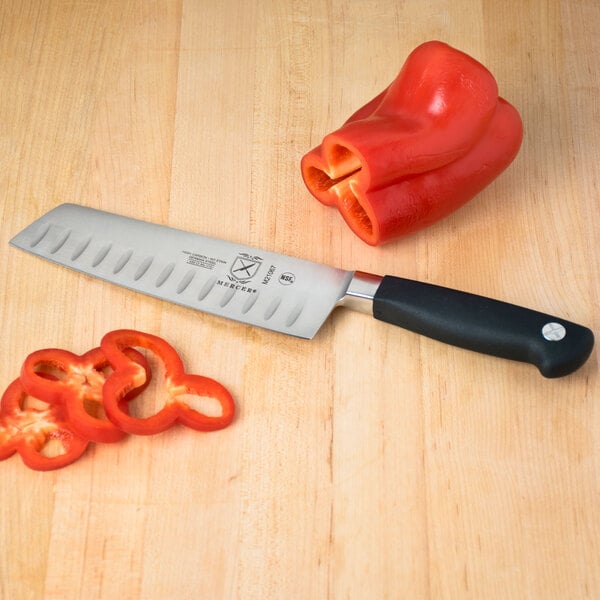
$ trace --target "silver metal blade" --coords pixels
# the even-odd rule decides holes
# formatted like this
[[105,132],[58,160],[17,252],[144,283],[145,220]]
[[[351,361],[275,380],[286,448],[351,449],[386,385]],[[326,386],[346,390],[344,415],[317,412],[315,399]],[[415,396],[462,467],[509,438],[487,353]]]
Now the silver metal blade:
[[304,338],[312,338],[336,305],[344,296],[353,276],[352,272],[171,228],[72,204],[62,204],[34,222],[10,241],[13,246],[67,267],[142,293],[205,312],[268,329]]

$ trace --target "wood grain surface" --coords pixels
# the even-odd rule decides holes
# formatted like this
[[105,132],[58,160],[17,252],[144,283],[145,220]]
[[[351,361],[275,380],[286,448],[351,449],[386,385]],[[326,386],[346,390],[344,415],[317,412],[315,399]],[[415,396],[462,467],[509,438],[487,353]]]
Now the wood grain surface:
[[[556,314],[600,331],[599,171],[600,155],[600,4],[595,0],[249,0],[96,0],[4,0],[0,7],[0,322],[2,326],[0,381],[3,390],[18,374],[24,357],[37,348],[58,347],[81,353],[97,345],[106,331],[130,327],[164,336],[180,351],[188,370],[219,379],[235,396],[239,414],[229,429],[203,434],[179,427],[160,435],[93,447],[73,466],[44,474],[27,469],[17,455],[0,464],[0,597],[4,599],[365,599],[476,598],[579,599],[600,597],[600,387],[598,352],[575,374],[555,381],[542,378],[534,367],[452,348],[349,311],[337,311],[310,343],[220,319],[145,297],[56,266],[8,246],[10,237],[60,202],[74,202],[347,268],[401,275],[479,293]],[[311,198],[300,177],[299,158],[394,78],[411,49],[429,39],[441,39],[481,60],[497,77],[501,94],[517,106],[525,125],[524,144],[512,167],[468,205],[431,228],[380,248],[368,247],[351,233],[336,213]]]

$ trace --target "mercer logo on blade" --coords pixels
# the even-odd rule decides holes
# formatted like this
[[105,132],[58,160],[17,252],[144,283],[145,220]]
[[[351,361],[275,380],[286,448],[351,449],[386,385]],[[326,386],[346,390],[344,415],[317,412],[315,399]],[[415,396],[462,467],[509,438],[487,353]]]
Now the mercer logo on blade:
[[232,264],[229,271],[228,278],[232,281],[244,284],[249,282],[258,272],[262,263],[262,258],[258,256],[252,256],[246,253],[240,253],[236,258]]

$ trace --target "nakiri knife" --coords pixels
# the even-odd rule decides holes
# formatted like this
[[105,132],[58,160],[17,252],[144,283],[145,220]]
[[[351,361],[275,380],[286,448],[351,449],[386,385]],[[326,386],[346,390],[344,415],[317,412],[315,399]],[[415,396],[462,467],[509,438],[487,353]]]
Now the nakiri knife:
[[359,271],[347,271],[238,244],[73,204],[62,204],[35,221],[10,241],[13,246],[59,264],[124,287],[201,311],[302,338],[312,338],[334,309],[340,306],[371,313],[375,318],[452,345],[491,355],[533,364],[548,378],[567,375],[583,365],[593,349],[594,337],[590,329],[557,317],[489,298],[430,284],[392,276],[380,276]]

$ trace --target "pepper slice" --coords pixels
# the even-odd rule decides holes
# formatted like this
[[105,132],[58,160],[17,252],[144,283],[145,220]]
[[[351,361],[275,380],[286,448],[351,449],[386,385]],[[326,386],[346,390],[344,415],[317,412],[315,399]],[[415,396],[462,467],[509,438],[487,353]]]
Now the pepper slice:
[[[207,431],[222,429],[232,422],[235,412],[235,406],[232,396],[226,388],[216,381],[204,376],[186,373],[181,358],[172,346],[158,336],[133,330],[116,330],[106,334],[101,341],[101,348],[114,370],[107,379],[103,387],[103,403],[108,418],[124,431],[134,434],[143,435],[155,434],[166,430],[178,422],[196,430]],[[124,351],[127,347],[147,349],[162,361],[165,371],[164,385],[168,396],[165,406],[152,416],[143,418],[134,417],[123,410],[121,401],[127,394],[146,383],[146,376],[143,368],[131,360]],[[220,405],[222,413],[218,416],[209,416],[192,408],[181,398],[186,395],[215,398]]]
[[[21,371],[21,382],[28,393],[51,404],[63,405],[73,430],[83,437],[92,441],[108,443],[117,442],[124,438],[127,434],[109,420],[103,417],[103,390],[110,364],[102,349],[98,347],[80,356],[66,350],[58,349],[44,349],[33,352],[25,359]],[[142,392],[149,382],[151,375],[148,363],[142,354],[130,348],[126,348],[123,353],[144,372],[144,385],[133,390],[131,395],[124,397],[121,410],[127,412],[127,402],[135,395]],[[58,375],[51,378],[44,376],[48,372]]]
[[308,152],[301,160],[302,177],[309,191],[323,204],[336,206],[351,229],[368,244],[379,245],[427,226],[453,212],[490,184],[514,159],[521,145],[523,129],[519,114],[508,102],[498,96],[497,82],[487,68],[468,55],[441,42],[433,41],[421,45],[410,54],[397,77],[388,88],[352,115],[341,128],[325,136],[321,145]]
[[[34,470],[45,471],[61,468],[76,461],[86,450],[89,441],[77,435],[68,419],[64,406],[51,404],[44,408],[25,407],[25,403],[31,395],[26,392],[20,379],[16,379],[6,389],[0,401],[0,461],[18,453],[26,465]],[[48,443],[58,441],[64,452],[54,455],[45,455],[44,450]]]

